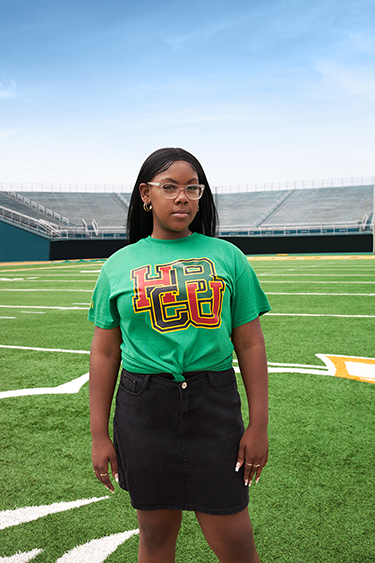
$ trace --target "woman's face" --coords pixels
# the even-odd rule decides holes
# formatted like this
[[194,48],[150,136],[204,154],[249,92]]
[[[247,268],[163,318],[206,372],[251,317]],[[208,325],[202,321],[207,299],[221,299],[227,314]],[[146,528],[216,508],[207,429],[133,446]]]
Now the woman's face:
[[[144,183],[139,186],[141,197],[143,202],[152,205],[153,223],[153,228],[152,237],[162,239],[171,239],[182,238],[188,236],[190,232],[188,228],[195,216],[197,212],[199,200],[191,200],[187,198],[183,188],[174,199],[168,199],[163,196],[158,186],[152,186]],[[166,170],[154,176],[151,181],[156,183],[163,182],[170,182],[177,185],[182,188],[189,184],[199,184],[199,179],[196,170],[188,163],[184,161],[176,161]]]

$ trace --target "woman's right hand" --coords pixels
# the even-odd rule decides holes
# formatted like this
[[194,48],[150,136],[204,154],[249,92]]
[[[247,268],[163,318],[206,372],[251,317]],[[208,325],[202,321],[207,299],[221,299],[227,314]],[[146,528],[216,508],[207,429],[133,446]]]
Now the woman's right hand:
[[109,477],[109,468],[108,464],[110,464],[112,475],[116,482],[118,482],[118,467],[116,454],[114,446],[109,437],[98,439],[92,439],[92,462],[95,474],[99,481],[103,483],[106,488],[114,494],[114,487]]

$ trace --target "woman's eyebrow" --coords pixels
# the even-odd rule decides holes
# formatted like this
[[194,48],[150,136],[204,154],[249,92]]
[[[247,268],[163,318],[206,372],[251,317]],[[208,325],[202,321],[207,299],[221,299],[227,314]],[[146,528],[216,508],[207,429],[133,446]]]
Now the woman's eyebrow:
[[[177,184],[178,184],[177,180],[176,180],[172,178],[168,177],[161,180],[161,182],[171,182]],[[200,181],[196,179],[198,178],[196,177],[187,182],[187,185],[192,183],[196,183]]]

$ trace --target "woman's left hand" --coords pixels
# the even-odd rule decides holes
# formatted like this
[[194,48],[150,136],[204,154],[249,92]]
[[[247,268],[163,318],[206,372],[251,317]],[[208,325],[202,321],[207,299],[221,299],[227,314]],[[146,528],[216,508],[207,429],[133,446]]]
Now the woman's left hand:
[[267,429],[258,429],[260,428],[249,426],[245,431],[240,442],[235,471],[238,471],[244,464],[244,480],[245,486],[251,486],[254,476],[257,484],[258,483],[261,473],[268,460],[268,440]]

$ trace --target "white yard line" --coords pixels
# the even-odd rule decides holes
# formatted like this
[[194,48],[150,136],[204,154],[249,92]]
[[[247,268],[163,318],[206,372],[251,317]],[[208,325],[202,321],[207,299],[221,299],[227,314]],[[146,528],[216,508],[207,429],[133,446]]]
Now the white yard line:
[[[320,366],[312,364],[303,364],[287,363],[271,362],[267,362],[267,363],[269,367],[274,366],[286,368],[306,368],[319,369],[324,371],[328,370],[327,369],[326,365],[322,366]],[[233,365],[236,366],[238,365],[238,359],[233,358]]]
[[0,530],[2,529],[33,521],[51,514],[54,514],[100,501],[108,499],[108,495],[100,498],[95,497],[87,499],[82,499],[74,501],[55,503],[48,505],[24,507],[13,510],[7,510],[0,512]]
[[10,309],[16,308],[25,309],[23,308],[38,309],[46,309],[65,310],[87,310],[87,308],[81,307],[67,307],[47,306],[37,306],[17,305],[0,305],[0,308],[12,308]]
[[15,554],[11,556],[7,557],[0,557],[0,563],[28,563],[28,562],[33,560],[38,555],[44,551],[41,549],[37,549],[37,548],[27,552],[18,552]]
[[21,313],[30,314],[45,314],[45,312],[33,311],[21,311]]
[[271,292],[267,291],[267,295],[292,295],[313,296],[311,295],[318,296],[375,296],[375,293],[322,293],[318,292],[314,293],[292,292]]
[[53,349],[49,348],[33,347],[26,346],[10,345],[1,345],[0,343],[0,348],[14,349],[27,350],[37,351],[50,352],[60,352],[64,353],[83,354],[90,354],[90,351],[79,350],[63,349]]
[[270,283],[303,284],[357,284],[375,284],[375,281],[317,281],[313,280],[309,281],[295,281],[291,280],[291,281],[287,280],[283,281],[284,280],[263,280],[262,278],[261,283],[262,285],[266,283]]
[[0,400],[9,398],[40,395],[74,394],[78,393],[83,385],[89,381],[89,372],[66,383],[53,387],[26,388],[13,390],[4,391],[0,392]]
[[[339,273],[327,274],[318,272],[310,273],[300,273],[296,268],[295,273],[282,273],[282,277],[293,276],[293,277],[297,276],[310,277],[336,277],[340,276],[347,277],[365,277],[370,274],[359,274],[355,273],[351,274]],[[280,275],[276,270],[275,273],[269,273],[271,272],[257,274],[259,276],[273,276]]]
[[268,315],[275,316],[291,316],[312,317],[334,317],[355,318],[375,318],[375,315],[355,315],[333,314],[320,314],[298,313],[274,313],[270,312],[266,314]]
[[[48,279],[28,280],[24,280],[24,281],[32,283],[39,283],[43,282],[58,283],[95,283],[97,282],[97,278],[93,279],[89,279],[91,280],[85,279],[72,279],[74,280],[68,279],[61,279],[57,280],[53,279]],[[14,280],[17,281],[21,281],[19,280]],[[6,281],[8,280],[4,280],[2,281]]]
[[128,531],[114,534],[97,539],[94,539],[84,544],[77,546],[55,561],[58,563],[82,563],[86,562],[95,563],[104,563],[107,559],[118,547],[120,545],[130,538],[139,533],[139,529],[136,529]]
[[16,319],[16,317],[4,316],[0,316],[0,319]]
[[86,292],[91,293],[94,291],[91,289],[47,289],[43,288],[37,289],[7,289],[1,289],[0,287],[0,291],[7,291],[12,292],[10,291],[27,292]]

